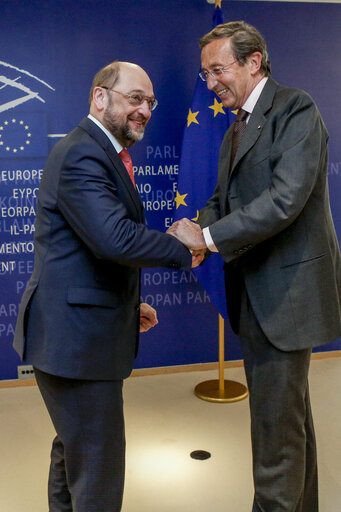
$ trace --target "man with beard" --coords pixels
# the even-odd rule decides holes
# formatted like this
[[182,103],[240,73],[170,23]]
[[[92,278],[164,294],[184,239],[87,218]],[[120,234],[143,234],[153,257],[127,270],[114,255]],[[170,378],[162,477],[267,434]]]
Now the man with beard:
[[[94,79],[90,95],[90,114],[70,133],[55,146],[48,159],[38,195],[35,241],[35,264],[33,273],[23,296],[18,317],[14,346],[24,362],[34,366],[37,382],[57,433],[53,443],[48,489],[50,512],[117,512],[121,510],[124,478],[125,443],[122,395],[122,380],[130,375],[137,351],[139,331],[146,331],[157,324],[156,311],[146,304],[140,304],[140,268],[157,266],[188,269],[200,262],[200,257],[193,256],[183,244],[170,235],[146,228],[142,203],[129,172],[129,157],[125,148],[142,139],[145,127],[157,103],[149,77],[138,65],[125,62],[114,62],[99,71]],[[123,162],[119,155],[123,149]]]

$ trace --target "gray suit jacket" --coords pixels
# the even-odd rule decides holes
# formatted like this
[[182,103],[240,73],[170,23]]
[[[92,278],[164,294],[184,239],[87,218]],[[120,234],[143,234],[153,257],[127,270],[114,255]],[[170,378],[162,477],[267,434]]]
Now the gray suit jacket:
[[327,131],[316,106],[308,94],[300,90],[279,86],[273,79],[269,78],[250,118],[230,172],[229,168],[232,127],[226,133],[220,152],[218,182],[214,194],[200,214],[199,222],[202,227],[209,226],[213,240],[226,263],[228,304],[232,326],[236,328],[236,314],[233,310],[233,302],[237,301],[239,281],[234,278],[236,260],[257,318],[265,334],[274,345],[283,350],[294,350],[320,345],[341,336],[341,268],[340,251],[330,211],[327,177]]

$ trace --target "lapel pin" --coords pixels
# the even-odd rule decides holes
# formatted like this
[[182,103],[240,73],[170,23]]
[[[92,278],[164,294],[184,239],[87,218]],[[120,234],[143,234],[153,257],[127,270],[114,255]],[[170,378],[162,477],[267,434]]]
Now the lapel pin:
[[261,129],[261,125],[259,125],[258,124],[257,129]]

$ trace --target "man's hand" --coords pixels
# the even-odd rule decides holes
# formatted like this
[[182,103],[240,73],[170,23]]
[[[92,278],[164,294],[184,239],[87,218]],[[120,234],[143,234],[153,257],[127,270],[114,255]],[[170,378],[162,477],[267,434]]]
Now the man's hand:
[[202,250],[207,248],[203,234],[201,229],[199,225],[193,222],[186,218],[182,219],[174,223],[168,228],[167,233],[174,236],[179,239],[182,243],[192,250]]
[[146,332],[151,328],[155,326],[158,323],[156,310],[148,304],[146,303],[141,303],[140,306],[140,332]]
[[196,250],[192,251],[192,268],[194,268],[200,265],[204,259],[206,251],[206,249],[202,249],[200,250]]

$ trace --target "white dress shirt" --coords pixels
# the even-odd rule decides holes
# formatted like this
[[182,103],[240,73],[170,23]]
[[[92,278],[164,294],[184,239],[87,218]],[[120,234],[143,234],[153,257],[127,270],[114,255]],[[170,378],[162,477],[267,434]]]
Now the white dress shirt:
[[[246,123],[248,123],[249,119],[258,100],[264,87],[268,77],[264,77],[256,86],[251,93],[242,107],[244,111],[248,112],[248,115],[246,119]],[[214,243],[209,230],[209,226],[203,229],[203,235],[207,246],[211,252],[219,252]]]

